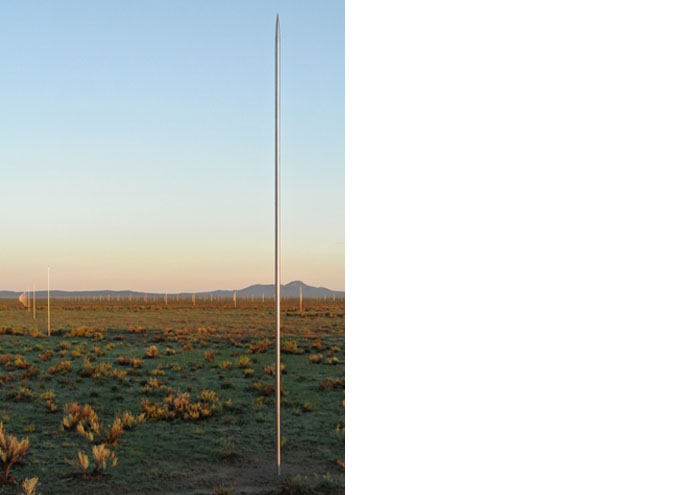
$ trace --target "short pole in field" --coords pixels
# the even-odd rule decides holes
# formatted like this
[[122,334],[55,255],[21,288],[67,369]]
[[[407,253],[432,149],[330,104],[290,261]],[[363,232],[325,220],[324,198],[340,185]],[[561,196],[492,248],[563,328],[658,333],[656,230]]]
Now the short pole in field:
[[50,338],[51,333],[50,310],[50,266],[47,271],[47,334]]

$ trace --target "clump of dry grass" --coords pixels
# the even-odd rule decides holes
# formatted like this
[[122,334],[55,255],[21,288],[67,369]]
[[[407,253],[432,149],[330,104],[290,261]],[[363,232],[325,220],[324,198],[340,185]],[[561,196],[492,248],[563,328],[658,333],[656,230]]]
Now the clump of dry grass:
[[51,390],[41,393],[41,397],[45,402],[46,407],[49,413],[53,413],[59,410],[58,406],[54,403],[55,393]]
[[144,358],[152,359],[153,358],[157,358],[158,356],[158,349],[155,345],[151,345],[146,351]]
[[[271,364],[271,365],[264,366],[264,372],[269,375],[274,376],[275,374],[275,364]],[[281,363],[281,374],[285,374],[287,373],[285,364]]]
[[136,418],[130,411],[126,410],[121,414],[121,421],[124,429],[129,430],[131,429],[145,418],[141,416]]
[[329,390],[336,389],[345,388],[345,381],[344,377],[342,378],[328,378],[320,383],[320,388],[323,389],[331,389]]
[[[109,464],[114,468],[117,464],[118,460],[114,453],[109,450],[105,444],[95,445],[92,448],[92,456],[95,465],[91,475],[99,475],[106,471]],[[69,464],[82,472],[82,475],[85,479],[89,477],[87,473],[90,463],[88,456],[80,451],[78,451],[78,456],[76,460],[64,459]]]
[[0,421],[0,469],[2,472],[2,481],[9,481],[9,475],[11,467],[21,460],[28,450],[29,444],[29,440],[27,437],[20,440],[15,436],[5,432],[3,423]]
[[68,373],[72,371],[72,362],[70,361],[62,361],[57,365],[55,365],[51,367],[48,371],[52,374],[61,373],[63,374]]
[[203,390],[199,396],[199,400],[195,402],[191,401],[189,393],[170,393],[161,403],[150,401],[143,399],[141,403],[142,415],[144,419],[152,421],[165,420],[171,420],[176,418],[180,418],[184,420],[192,420],[205,419],[213,415],[218,407],[219,399],[213,391]]
[[206,351],[204,355],[205,360],[209,362],[214,362],[215,358],[215,351],[211,350],[210,351]]
[[248,378],[249,377],[253,376],[255,372],[254,369],[250,368],[246,368],[245,370],[244,368],[244,376]]
[[176,415],[170,410],[167,404],[150,401],[144,398],[141,402],[141,409],[142,411],[141,416],[146,420],[152,421],[167,420],[175,418]]
[[166,387],[166,383],[154,377],[150,377],[147,381],[141,390],[141,392],[145,394],[153,392]]
[[50,350],[47,350],[45,351],[39,355],[39,357],[42,361],[46,361],[52,358],[53,354],[54,353]]
[[65,336],[70,338],[79,337],[83,337],[87,338],[94,337],[97,339],[103,338],[103,329],[97,329],[90,327],[85,326],[81,326],[68,332]]
[[29,364],[26,360],[22,354],[19,353],[15,355],[15,358],[12,364],[16,369],[24,369],[28,367],[29,367]]
[[215,392],[211,390],[207,390],[203,389],[200,393],[199,397],[201,401],[212,403],[215,403],[219,401],[219,399]]
[[110,462],[112,467],[116,466],[118,461],[116,456],[103,444],[93,446],[92,451],[92,455],[94,459],[95,463],[95,473],[100,473],[105,471],[109,462]]
[[98,421],[98,417],[96,413],[89,404],[80,405],[79,403],[72,402],[74,403],[66,403],[64,406],[65,415],[62,420],[62,426],[65,431],[75,431],[80,424],[86,423],[94,421]]
[[89,404],[82,405],[75,403],[65,404],[67,416],[63,418],[63,430],[75,431],[81,436],[91,442],[98,444],[105,444],[112,445],[116,444],[126,428],[131,429],[138,421],[129,411],[125,411],[121,417],[117,412],[112,423],[109,427],[103,426],[96,413]]
[[219,363],[220,368],[225,369],[231,368],[233,364],[231,363],[233,362],[229,361],[224,360]]
[[14,400],[19,401],[31,400],[33,397],[33,390],[28,387],[20,386],[20,388],[11,396]]
[[222,457],[229,460],[233,461],[239,459],[241,455],[237,448],[235,440],[233,436],[222,437],[219,441],[218,440],[220,447],[217,452]]
[[102,377],[113,377],[123,380],[127,374],[127,371],[114,369],[110,363],[99,363],[96,365],[92,364],[87,357],[85,357],[80,371],[80,375],[86,377],[90,377],[94,379],[98,379]]
[[[275,393],[275,385],[271,384],[264,384],[262,389],[261,392],[263,396],[270,397],[274,395]],[[282,395],[283,390],[281,386],[280,390]]]
[[38,481],[38,476],[33,478],[28,478],[24,479],[21,486],[22,490],[22,495],[36,495],[36,488]]
[[260,396],[255,399],[252,406],[254,410],[255,411],[259,411],[263,410],[266,406],[266,402],[268,399],[262,396]]
[[34,366],[30,366],[29,368],[22,372],[19,376],[21,380],[27,380],[35,377],[40,374],[40,370],[36,367]]
[[76,460],[72,460],[65,458],[65,461],[70,465],[81,471],[83,478],[87,478],[87,471],[89,467],[89,460],[88,456],[80,451],[78,451],[78,456]]
[[78,424],[76,428],[77,433],[89,441],[104,444],[113,445],[117,443],[124,430],[123,424],[121,419],[117,414],[109,428],[103,427],[98,418],[93,419],[88,422]]
[[323,358],[323,355],[321,354],[311,354],[309,357],[309,361],[312,363],[317,364],[321,362]]
[[240,368],[247,368],[253,363],[253,359],[248,356],[242,356],[238,359],[237,363]]
[[299,349],[298,344],[296,341],[292,340],[286,340],[281,343],[281,352],[286,353],[292,353],[290,354],[298,353]]
[[267,339],[263,339],[250,344],[249,349],[251,353],[265,353],[272,344],[272,341]]

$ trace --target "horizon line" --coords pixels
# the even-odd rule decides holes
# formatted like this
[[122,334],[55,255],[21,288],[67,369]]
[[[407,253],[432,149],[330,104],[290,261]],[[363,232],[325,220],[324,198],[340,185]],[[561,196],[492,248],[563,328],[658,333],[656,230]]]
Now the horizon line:
[[[179,294],[195,294],[215,292],[229,292],[242,291],[257,286],[265,286],[274,287],[274,283],[263,284],[257,283],[240,288],[230,289],[216,289],[196,290],[194,291],[188,290],[172,292],[166,291],[152,291],[128,289],[70,289],[50,288],[51,292],[128,292],[146,294],[170,294],[174,295]],[[300,280],[296,280],[282,284],[283,287],[298,282],[308,287],[315,289],[322,289],[334,292],[345,292],[345,289],[333,289],[323,286],[312,286]],[[20,294],[26,292],[27,289],[18,290],[8,289],[0,289],[0,292],[14,292]],[[45,288],[39,289],[37,287],[36,292],[45,292],[49,289]],[[31,288],[28,292],[34,292]]]

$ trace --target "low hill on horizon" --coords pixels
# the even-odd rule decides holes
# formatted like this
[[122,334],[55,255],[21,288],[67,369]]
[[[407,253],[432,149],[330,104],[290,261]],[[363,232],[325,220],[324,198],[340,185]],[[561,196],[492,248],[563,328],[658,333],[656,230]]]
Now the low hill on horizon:
[[[345,296],[345,291],[336,291],[323,287],[310,286],[300,281],[295,281],[282,285],[281,292],[282,297],[298,298],[301,290],[303,297],[310,298],[336,297],[341,298]],[[100,296],[123,297],[164,296],[164,292],[143,292],[128,290],[100,290],[78,291],[51,290],[51,298],[81,297],[96,297]],[[233,297],[235,291],[238,298],[260,297],[265,296],[272,297],[274,293],[274,284],[255,284],[245,288],[236,290],[220,290],[195,292],[196,297],[214,296],[225,297]],[[23,291],[16,291],[0,290],[0,299],[14,299],[19,298]],[[36,290],[36,297],[42,299],[46,298],[47,290]],[[178,293],[168,293],[169,296],[191,296],[193,292],[180,292]]]

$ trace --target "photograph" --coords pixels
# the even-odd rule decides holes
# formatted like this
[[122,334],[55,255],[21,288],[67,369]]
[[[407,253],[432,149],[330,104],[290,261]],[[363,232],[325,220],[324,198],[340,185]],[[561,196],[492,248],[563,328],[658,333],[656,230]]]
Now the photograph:
[[0,475],[0,495],[159,494],[345,494],[345,320],[345,4],[341,1],[142,1],[32,0],[25,2],[0,2]]
[[680,0],[571,2],[339,0],[0,0],[0,495],[692,495],[695,491],[695,396],[690,393],[695,372],[695,232],[695,91],[695,4]]

